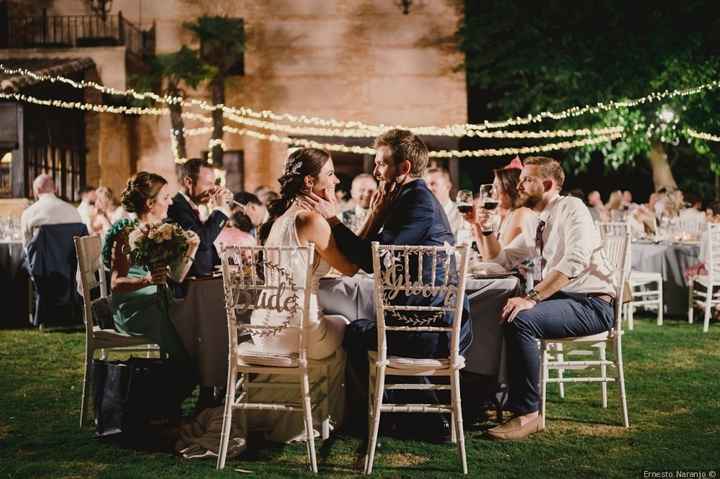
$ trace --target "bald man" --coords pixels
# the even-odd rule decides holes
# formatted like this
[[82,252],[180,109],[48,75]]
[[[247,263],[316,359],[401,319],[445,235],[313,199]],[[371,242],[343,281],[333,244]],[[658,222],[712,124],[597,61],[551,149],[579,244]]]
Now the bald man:
[[55,194],[55,185],[51,176],[46,174],[42,174],[33,181],[33,193],[37,201],[23,212],[21,219],[21,230],[23,234],[23,242],[26,246],[33,237],[36,231],[40,226],[50,224],[82,223],[81,216],[74,206],[58,198]]
[[462,215],[459,211],[455,202],[451,200],[450,193],[453,185],[448,171],[443,168],[431,168],[425,171],[425,181],[428,187],[442,206],[446,214],[453,234],[458,244],[468,242],[472,239],[472,234],[469,225],[464,219]]

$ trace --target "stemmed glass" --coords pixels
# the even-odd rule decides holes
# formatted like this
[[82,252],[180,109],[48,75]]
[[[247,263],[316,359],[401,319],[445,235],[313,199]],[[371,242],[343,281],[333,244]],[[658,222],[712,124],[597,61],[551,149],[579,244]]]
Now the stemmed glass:
[[467,190],[463,189],[458,191],[456,198],[457,207],[460,213],[464,214],[468,213],[472,210],[473,204],[473,193],[471,190]]
[[492,214],[490,219],[482,225],[482,233],[487,236],[493,233],[495,218],[494,213],[498,205],[498,201],[495,188],[493,184],[481,184],[479,191],[479,197],[482,208],[491,212]]

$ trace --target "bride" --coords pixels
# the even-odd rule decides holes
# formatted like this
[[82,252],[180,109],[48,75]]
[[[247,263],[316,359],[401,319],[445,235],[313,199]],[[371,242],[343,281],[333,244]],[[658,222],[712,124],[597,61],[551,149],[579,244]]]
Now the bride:
[[[293,151],[288,158],[283,176],[279,179],[281,197],[270,204],[268,221],[260,227],[259,240],[266,246],[305,246],[309,243],[314,243],[316,260],[313,266],[312,289],[309,312],[306,320],[309,324],[308,358],[317,359],[332,358],[329,375],[329,391],[330,417],[336,428],[342,420],[345,399],[344,384],[345,357],[341,346],[347,321],[344,317],[335,315],[323,315],[318,309],[317,294],[319,279],[327,274],[332,266],[342,274],[352,276],[359,269],[347,259],[338,249],[327,221],[318,213],[304,209],[298,200],[312,193],[327,199],[335,199],[335,186],[340,182],[335,174],[333,162],[328,152],[313,148],[304,148]],[[250,426],[270,431],[269,439],[280,442],[304,438],[304,425],[300,414],[282,413],[278,414],[250,414],[248,418]],[[272,336],[254,336],[253,341],[256,349],[264,353],[277,353],[284,354],[297,352],[297,328],[289,327]],[[301,286],[306,280],[307,260],[304,256],[298,256],[289,261],[281,261],[292,271],[294,283]],[[266,402],[283,399],[284,391],[276,389],[252,389],[251,401]],[[251,322],[257,324],[280,323],[287,319],[281,314],[268,316],[265,311],[256,310],[252,315]],[[314,424],[319,426],[321,422],[320,411],[314,411]],[[316,380],[312,371],[310,381]]]

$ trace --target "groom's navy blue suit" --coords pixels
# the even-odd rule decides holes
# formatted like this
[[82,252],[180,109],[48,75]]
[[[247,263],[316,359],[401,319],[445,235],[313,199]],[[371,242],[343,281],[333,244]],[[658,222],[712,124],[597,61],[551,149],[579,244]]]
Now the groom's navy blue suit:
[[[338,247],[349,260],[367,272],[373,273],[371,242],[376,241],[382,244],[395,245],[442,246],[446,243],[453,245],[455,240],[444,210],[423,180],[416,180],[402,186],[382,229],[377,238],[361,239],[340,222],[331,229]],[[450,345],[449,333],[416,333],[394,332],[388,334],[388,352],[393,355],[412,357],[447,357]],[[367,365],[367,351],[377,349],[377,334],[375,317],[353,321],[346,330],[344,345],[352,362],[364,361]],[[468,300],[465,296],[462,318],[459,347],[461,354],[471,344],[472,336]],[[428,298],[421,295],[402,296],[392,302],[410,305],[441,305],[445,297],[439,295]],[[423,267],[423,284],[429,284],[432,271],[430,267]],[[436,278],[444,278],[445,271],[439,267],[436,271]],[[445,322],[452,321],[451,316],[447,314]]]

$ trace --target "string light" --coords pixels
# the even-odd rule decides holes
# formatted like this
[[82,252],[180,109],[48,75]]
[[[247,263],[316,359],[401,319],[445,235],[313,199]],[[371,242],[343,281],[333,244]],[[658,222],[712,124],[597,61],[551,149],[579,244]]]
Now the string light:
[[[428,152],[430,157],[445,158],[483,157],[521,155],[567,149],[608,142],[621,138],[623,133],[614,133],[580,140],[542,145],[512,148],[468,150],[437,150]],[[251,130],[238,128],[226,125],[222,129],[228,133],[252,137],[257,139],[283,143],[289,145],[318,148],[333,151],[361,154],[374,155],[376,150],[370,147],[352,146],[325,143],[299,138],[294,138],[272,134],[266,134]],[[185,129],[184,133],[188,136],[193,136],[211,133],[212,127]],[[175,135],[177,131],[172,129],[171,136]],[[183,160],[175,158],[178,162]]]
[[[430,152],[430,157],[449,158],[501,156],[544,152],[562,149],[567,149],[610,141],[621,137],[622,128],[612,133],[575,141],[528,147],[472,150],[443,150]],[[156,108],[140,107],[111,106],[77,102],[69,102],[58,100],[45,100],[18,93],[0,93],[0,98],[12,99],[41,105],[71,109],[78,109],[87,111],[132,114],[140,115],[144,114],[163,115],[170,113],[167,108],[160,109]],[[335,151],[360,154],[374,154],[374,148],[325,143],[273,134],[266,134],[246,129],[240,129],[226,125],[223,130],[232,133],[250,136],[259,139],[288,144],[320,148],[330,151]],[[196,119],[206,122],[213,121],[203,115],[185,111],[182,116],[191,119]],[[210,150],[217,144],[225,150],[225,144],[220,140],[211,140],[209,146]],[[182,162],[182,158],[177,157],[177,145],[173,144],[175,160]],[[186,134],[193,130],[187,129]]]
[[720,136],[719,136],[704,132],[698,132],[690,128],[686,128],[685,133],[690,137],[707,141],[716,142],[720,142]]
[[[336,128],[369,130],[376,132],[394,128],[409,129],[421,135],[420,131],[434,131],[437,127],[432,126],[411,128],[401,125],[376,125],[355,121],[342,121],[302,115],[280,114],[268,110],[258,111],[245,107],[230,107],[223,104],[212,105],[203,100],[187,99],[167,95],[161,96],[151,92],[140,93],[134,90],[119,90],[83,80],[78,82],[61,76],[41,75],[26,69],[10,69],[0,63],[0,70],[9,75],[19,75],[29,76],[40,81],[62,82],[77,88],[92,88],[107,94],[129,96],[142,100],[152,99],[158,102],[173,104],[174,103],[189,107],[196,106],[204,110],[213,111],[220,109],[226,114],[259,119],[269,119],[275,122],[281,121]],[[654,92],[642,97],[630,100],[612,101],[606,103],[600,102],[593,105],[577,106],[558,112],[548,111],[494,122],[486,121],[481,124],[457,124],[438,129],[456,131],[476,130],[480,131],[536,123],[548,118],[558,120],[599,112],[631,107],[667,99],[693,95],[720,88],[720,81],[716,80],[691,88]],[[336,136],[348,136],[344,134]]]

